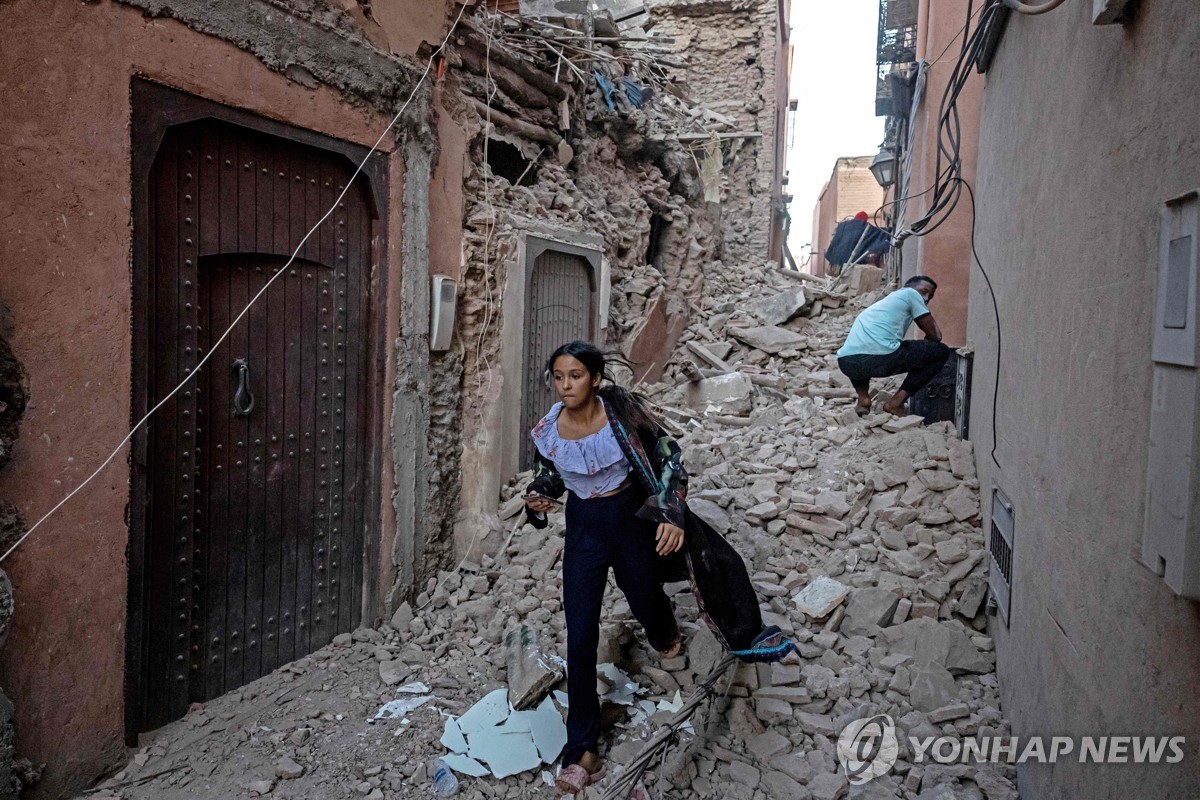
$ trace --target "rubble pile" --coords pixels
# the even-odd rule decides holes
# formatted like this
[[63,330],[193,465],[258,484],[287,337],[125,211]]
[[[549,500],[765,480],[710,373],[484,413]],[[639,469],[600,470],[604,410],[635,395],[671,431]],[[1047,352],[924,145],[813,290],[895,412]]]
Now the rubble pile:
[[[695,358],[698,346],[730,369],[710,377],[646,387],[673,420],[692,476],[688,504],[740,548],[762,600],[765,622],[781,626],[800,643],[800,664],[741,665],[723,682],[723,699],[701,710],[662,764],[643,777],[651,796],[665,798],[726,797],[744,800],[870,798],[1015,800],[1006,766],[914,764],[906,736],[993,737],[1009,734],[999,704],[992,640],[985,633],[986,563],[972,445],[957,439],[949,425],[878,414],[859,419],[831,356],[857,310],[881,291],[854,296],[846,289],[852,278],[800,284],[766,267],[743,276],[710,275],[721,288],[698,313],[675,362]],[[286,798],[427,796],[431,760],[464,750],[453,723],[482,700],[500,704],[496,719],[507,718],[512,705],[553,714],[566,704],[558,682],[566,644],[561,602],[562,516],[541,532],[523,523],[520,480],[507,488],[498,515],[512,535],[490,555],[429,580],[417,597],[375,630],[363,629],[160,730],[97,798],[152,798],[263,795]],[[615,586],[606,594],[599,659],[608,730],[605,756],[615,769],[627,762],[722,656],[720,644],[697,620],[696,600],[686,583],[667,585],[688,641],[684,655],[663,661],[649,647]],[[851,788],[836,756],[836,738],[845,725],[879,713],[895,719],[901,754],[890,774]],[[474,767],[460,776],[466,799],[551,796],[551,754],[526,746],[530,760],[517,775]],[[766,375],[777,382],[746,381],[728,398],[713,402],[707,382]],[[798,309],[792,320],[769,326],[754,310],[784,308],[795,301]],[[777,347],[775,332],[747,334],[765,327],[802,337]],[[398,719],[370,719],[400,699]],[[423,690],[429,698],[413,707],[413,692]],[[791,292],[788,303],[760,302]],[[698,393],[704,401],[672,405]]]

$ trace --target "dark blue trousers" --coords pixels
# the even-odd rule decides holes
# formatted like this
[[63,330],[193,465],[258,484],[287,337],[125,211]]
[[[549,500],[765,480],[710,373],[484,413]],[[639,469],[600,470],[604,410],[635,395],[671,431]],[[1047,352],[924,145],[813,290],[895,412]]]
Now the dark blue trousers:
[[646,498],[644,492],[636,485],[609,497],[582,499],[570,492],[566,506],[566,538],[563,565],[563,602],[567,625],[568,741],[562,755],[562,767],[577,763],[586,751],[597,752],[600,729],[600,706],[597,690],[597,655],[602,601],[610,566],[635,618],[643,625],[650,644],[658,650],[667,650],[679,634],[672,607],[655,573],[663,558],[654,551],[658,524],[634,516]]

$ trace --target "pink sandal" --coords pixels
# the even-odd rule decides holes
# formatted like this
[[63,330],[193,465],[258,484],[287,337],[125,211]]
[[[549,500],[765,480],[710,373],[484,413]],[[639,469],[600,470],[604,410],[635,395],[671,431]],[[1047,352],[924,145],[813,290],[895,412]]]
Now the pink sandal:
[[559,795],[579,795],[587,786],[597,783],[606,776],[606,767],[602,767],[595,772],[590,773],[579,764],[573,764],[562,769],[555,781],[555,788]]

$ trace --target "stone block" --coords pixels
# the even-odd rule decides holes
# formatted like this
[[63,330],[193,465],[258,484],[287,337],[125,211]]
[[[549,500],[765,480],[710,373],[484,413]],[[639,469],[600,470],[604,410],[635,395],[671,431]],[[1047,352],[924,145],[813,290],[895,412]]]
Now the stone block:
[[954,440],[949,445],[949,462],[952,473],[959,478],[971,478],[976,476],[976,470],[974,456],[974,450],[972,442],[965,440]]
[[812,698],[807,688],[799,686],[768,686],[759,688],[754,693],[756,697],[768,697],[788,702],[794,705],[803,705],[809,703]]
[[753,301],[748,306],[748,311],[766,325],[773,326],[781,325],[796,316],[807,304],[807,299],[803,287],[798,287],[768,297]]
[[719,533],[724,534],[731,529],[731,520],[729,514],[715,502],[701,498],[688,498],[687,502],[690,509],[695,515],[705,521]]
[[751,753],[759,761],[766,762],[777,754],[790,752],[791,744],[787,737],[777,731],[771,730],[750,739],[746,744],[747,751]]
[[756,695],[755,700],[755,713],[762,722],[769,724],[777,724],[789,722],[793,717],[793,707],[789,702],[771,697]]
[[[775,770],[783,773],[799,784],[805,784],[812,780],[818,773],[816,767],[802,754],[798,752],[777,755],[771,759],[770,764]],[[806,797],[807,793],[797,795],[797,797]]]
[[760,788],[769,800],[798,800],[810,796],[807,790],[791,777],[783,772],[774,770],[764,774],[760,784]]
[[731,777],[737,784],[752,789],[757,788],[761,778],[761,774],[758,769],[747,763],[739,761],[734,761],[728,765],[727,769]]
[[830,715],[809,713],[797,710],[796,717],[801,726],[807,733],[826,736],[836,736],[840,730]]
[[846,777],[838,773],[822,773],[813,778],[808,784],[808,788],[813,800],[840,800],[848,794],[849,783]]
[[861,295],[879,289],[882,283],[884,270],[881,268],[865,264],[859,264],[847,268],[845,275],[848,279],[848,290],[851,295]]
[[979,611],[988,593],[987,580],[982,576],[974,575],[965,579],[962,593],[958,601],[956,612],[969,619],[975,618]]
[[941,499],[946,510],[957,520],[961,522],[971,519],[979,514],[979,501],[977,493],[964,485],[960,485]]
[[900,599],[896,594],[888,590],[873,587],[858,589],[850,594],[846,607],[846,615],[841,626],[841,632],[850,635],[873,636],[878,634],[880,628],[890,624]]
[[697,412],[703,412],[713,407],[719,414],[736,415],[749,413],[752,407],[753,385],[748,376],[739,372],[733,372],[687,384],[684,388],[685,398],[689,406]]
[[921,426],[924,422],[924,417],[917,415],[911,415],[901,418],[894,418],[884,423],[882,427],[888,432],[897,433],[915,428]]
[[815,619],[819,619],[826,616],[839,604],[843,601],[850,591],[850,587],[830,578],[822,576],[817,578],[796,595],[793,599],[800,611]]
[[960,562],[964,560],[968,557],[968,549],[967,545],[962,538],[952,538],[948,540],[940,542],[935,546],[938,560],[948,565]]
[[798,350],[807,349],[808,341],[806,337],[788,330],[774,326],[761,326],[763,327],[743,328],[732,327],[728,329],[729,335],[749,346],[770,354],[777,354],[784,350]]
[[687,657],[692,669],[699,679],[709,674],[723,656],[723,648],[707,626],[703,626],[687,640]]
[[910,680],[909,698],[914,708],[927,713],[959,701],[958,687],[950,672],[938,664],[926,662],[912,665],[908,669]]
[[941,707],[929,712],[928,718],[931,723],[937,725],[942,723],[967,717],[971,714],[967,704],[960,702],[956,702],[945,706]]
[[921,470],[916,474],[920,481],[928,488],[933,491],[948,491],[958,486],[960,482],[952,473],[942,470]]
[[[714,369],[722,369],[726,372],[733,372],[733,368],[724,361],[734,346],[727,342],[721,342],[726,346],[720,349],[717,344],[702,344],[693,339],[685,345],[696,357]],[[724,356],[720,352],[724,350]]]

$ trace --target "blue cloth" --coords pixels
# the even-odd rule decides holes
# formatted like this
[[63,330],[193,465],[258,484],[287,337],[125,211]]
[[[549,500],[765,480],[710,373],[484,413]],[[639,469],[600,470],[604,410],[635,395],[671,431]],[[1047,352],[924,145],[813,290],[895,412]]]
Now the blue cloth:
[[564,405],[558,401],[533,429],[531,435],[539,452],[555,464],[567,489],[584,499],[595,497],[618,488],[629,474],[631,467],[613,433],[611,425],[606,425],[598,432],[577,440],[564,439],[559,435],[557,422]]
[[614,94],[616,90],[616,86],[606,77],[598,71],[593,71],[593,75],[602,93],[610,112],[616,112],[616,106],[614,100]]
[[891,248],[891,232],[872,225],[865,221],[854,218],[838,223],[832,236],[830,244],[825,253],[826,260],[832,265],[843,265],[860,259],[865,254],[885,255]]
[[923,298],[916,289],[906,287],[888,295],[861,312],[853,324],[846,341],[836,354],[838,358],[856,355],[884,355],[892,353],[898,349],[907,329],[915,319],[930,313]]
[[636,108],[640,108],[645,104],[648,93],[648,89],[637,84],[627,78],[623,78],[622,83],[625,89],[625,94],[630,103]]

